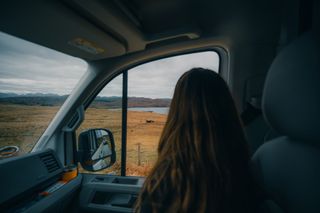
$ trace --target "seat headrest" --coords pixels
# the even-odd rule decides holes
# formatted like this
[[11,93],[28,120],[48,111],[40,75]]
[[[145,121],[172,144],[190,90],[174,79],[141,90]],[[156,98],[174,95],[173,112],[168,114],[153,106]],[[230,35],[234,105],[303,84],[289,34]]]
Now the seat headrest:
[[315,36],[310,33],[306,33],[301,37],[285,48],[275,59],[270,68],[266,79],[262,103],[262,107],[264,115],[268,123],[279,133],[294,139],[305,141],[320,141],[320,49],[319,44]]

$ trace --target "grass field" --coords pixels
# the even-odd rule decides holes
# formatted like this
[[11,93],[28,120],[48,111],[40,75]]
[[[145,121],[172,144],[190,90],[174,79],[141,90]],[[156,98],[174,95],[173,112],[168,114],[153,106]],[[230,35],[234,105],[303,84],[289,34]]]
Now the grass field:
[[[157,157],[157,149],[158,141],[166,119],[166,115],[150,112],[146,112],[128,111],[127,136],[127,175],[142,176],[146,176],[152,167]],[[39,106],[33,106],[6,104],[0,104],[0,147],[7,145],[18,145],[22,153],[29,152],[46,128],[58,109],[57,107]],[[120,174],[121,150],[121,111],[95,108],[90,108],[86,111],[85,120],[77,131],[78,134],[85,129],[92,128],[106,128],[112,131],[115,139],[117,156],[117,162],[110,168],[101,173],[115,172],[116,174]],[[138,165],[138,144],[140,144],[140,165]]]

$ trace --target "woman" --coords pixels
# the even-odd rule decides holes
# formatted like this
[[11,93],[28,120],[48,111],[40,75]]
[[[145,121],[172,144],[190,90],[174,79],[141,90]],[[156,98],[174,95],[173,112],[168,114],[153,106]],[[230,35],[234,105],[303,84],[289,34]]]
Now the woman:
[[158,158],[153,169],[145,182],[144,187],[138,199],[136,207],[136,212],[215,212],[219,213],[230,212],[252,212],[252,196],[251,177],[249,171],[249,154],[243,130],[233,100],[226,84],[220,76],[211,70],[199,68],[193,68],[181,76],[176,86],[165,126],[160,139],[158,150]]

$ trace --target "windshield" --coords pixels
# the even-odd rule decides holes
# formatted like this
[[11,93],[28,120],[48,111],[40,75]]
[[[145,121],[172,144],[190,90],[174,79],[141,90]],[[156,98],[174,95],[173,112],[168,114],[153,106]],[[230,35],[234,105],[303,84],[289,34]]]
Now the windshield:
[[61,53],[0,32],[0,160],[5,156],[1,151],[5,146],[17,146],[19,149],[19,155],[30,151],[45,130],[52,119],[86,70],[88,65],[85,61]]

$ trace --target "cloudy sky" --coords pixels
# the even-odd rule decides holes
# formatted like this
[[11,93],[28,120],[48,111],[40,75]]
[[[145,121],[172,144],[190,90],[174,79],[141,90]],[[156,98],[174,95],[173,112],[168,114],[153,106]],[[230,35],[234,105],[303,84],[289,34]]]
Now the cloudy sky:
[[21,40],[0,32],[0,92],[11,92],[20,94],[29,93],[44,93],[69,94],[82,75],[83,75],[87,68],[87,63],[83,61],[49,49]]
[[[53,93],[61,95],[70,93],[76,84],[87,69],[87,63],[82,60],[24,41],[0,32],[0,92],[11,92],[20,94],[31,93]],[[129,96],[159,98],[171,98],[174,87],[178,79],[184,72],[193,67],[203,67],[218,70],[219,62],[218,55],[213,52],[203,52],[173,57],[152,62],[139,66],[129,71],[128,76]],[[117,77],[107,86],[100,92],[99,96],[121,96],[121,84],[122,80],[121,77]]]

